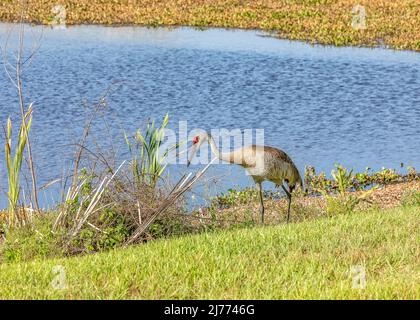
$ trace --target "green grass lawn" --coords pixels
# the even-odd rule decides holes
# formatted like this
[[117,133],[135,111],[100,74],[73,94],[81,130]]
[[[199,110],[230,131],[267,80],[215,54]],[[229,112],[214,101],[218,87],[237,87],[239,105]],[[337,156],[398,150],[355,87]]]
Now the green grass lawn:
[[[394,209],[389,211],[372,211],[321,219],[315,221],[271,227],[258,227],[211,233],[153,242],[148,244],[88,256],[51,260],[6,264],[0,265],[0,298],[95,299],[99,298],[130,299],[181,299],[186,298],[243,299],[348,298],[361,299],[372,298],[387,299],[420,298],[419,237],[420,210],[418,206]],[[353,276],[350,268],[360,266],[365,270],[366,288],[353,288]],[[66,289],[54,289],[53,280],[58,277],[53,268],[60,265],[64,268]]]

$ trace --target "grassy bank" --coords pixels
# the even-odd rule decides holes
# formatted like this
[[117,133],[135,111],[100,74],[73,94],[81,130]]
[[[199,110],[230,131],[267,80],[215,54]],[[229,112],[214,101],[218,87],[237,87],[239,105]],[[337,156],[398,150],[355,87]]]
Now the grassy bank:
[[[66,23],[70,25],[77,24],[101,24],[110,25],[130,24],[154,26],[166,25],[173,26],[218,27],[272,30],[281,38],[309,41],[315,43],[330,44],[340,46],[346,45],[369,46],[385,45],[397,49],[420,50],[420,3],[415,0],[362,0],[358,1],[348,0],[286,0],[278,1],[268,0],[254,1],[220,0],[184,1],[172,0],[155,1],[151,0],[73,0],[30,0],[26,18],[27,22],[50,24],[54,19],[53,7],[61,3],[66,9]],[[18,21],[20,16],[19,0],[7,0],[0,3],[0,21]],[[366,28],[358,30],[352,27],[353,17],[358,14],[351,11],[356,4],[365,6]]]
[[[274,298],[351,298],[359,299],[372,298],[390,299],[420,298],[418,258],[419,260],[419,229],[420,213],[418,206],[396,208],[384,211],[370,211],[290,225],[223,231],[154,242],[149,244],[82,257],[0,265],[0,298],[69,298],[73,299],[96,298]],[[351,267],[364,267],[366,278],[366,289],[352,289],[353,279]],[[53,269],[60,264],[65,272],[66,289],[54,289],[51,284],[55,276]]]

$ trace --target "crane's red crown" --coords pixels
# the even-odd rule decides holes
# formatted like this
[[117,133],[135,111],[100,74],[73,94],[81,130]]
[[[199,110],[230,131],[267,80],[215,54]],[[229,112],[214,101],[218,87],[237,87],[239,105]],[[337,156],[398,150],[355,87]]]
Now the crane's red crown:
[[198,143],[200,139],[199,136],[195,136],[193,139],[193,144],[197,144]]

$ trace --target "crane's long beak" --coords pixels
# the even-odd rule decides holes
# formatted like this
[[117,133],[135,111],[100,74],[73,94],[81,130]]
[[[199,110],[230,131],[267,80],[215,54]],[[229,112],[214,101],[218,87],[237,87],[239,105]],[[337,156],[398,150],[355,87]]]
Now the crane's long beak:
[[198,144],[199,143],[195,144],[191,147],[189,153],[190,151],[190,153],[187,163],[187,167],[189,167],[193,158],[195,155],[198,149]]

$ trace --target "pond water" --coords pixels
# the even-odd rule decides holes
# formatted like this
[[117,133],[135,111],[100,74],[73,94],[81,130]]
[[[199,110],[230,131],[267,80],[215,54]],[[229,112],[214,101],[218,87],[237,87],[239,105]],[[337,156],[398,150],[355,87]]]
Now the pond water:
[[[78,26],[61,30],[44,28],[40,48],[27,71],[25,78],[25,90],[28,102],[34,101],[33,145],[40,185],[59,177],[72,157],[72,148],[69,144],[74,143],[81,134],[86,114],[86,104],[96,100],[114,83],[107,100],[106,118],[110,127],[109,131],[116,146],[122,151],[126,149],[122,131],[132,132],[139,127],[143,127],[147,118],[162,119],[167,112],[170,116],[170,128],[178,129],[178,121],[188,121],[188,128],[264,129],[265,144],[280,147],[290,155],[302,172],[305,165],[312,165],[329,173],[336,162],[360,171],[368,166],[379,170],[382,166],[398,168],[401,163],[420,168],[420,53],[380,49],[324,47],[276,39],[257,31],[211,29],[203,31],[186,28],[167,29],[163,28]],[[239,166],[219,165],[211,167],[197,192],[200,199],[234,188],[252,186],[252,181]],[[4,73],[0,71],[0,123],[4,124],[8,116],[16,117],[18,113],[17,94]],[[0,23],[0,39],[3,46],[10,25]],[[5,166],[1,164],[2,190],[0,204],[4,204]],[[170,166],[170,171],[178,174],[186,170],[185,165]],[[27,36],[39,34],[41,27],[28,28]],[[55,196],[43,195],[44,206],[52,203]],[[0,159],[4,159],[3,147],[0,149]],[[268,182],[265,188],[273,188]]]

